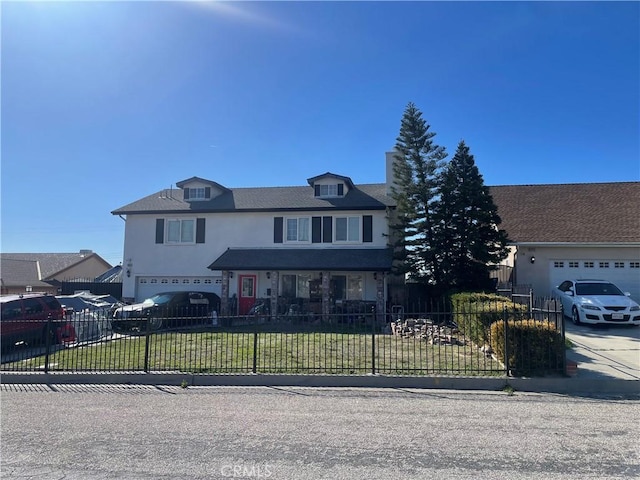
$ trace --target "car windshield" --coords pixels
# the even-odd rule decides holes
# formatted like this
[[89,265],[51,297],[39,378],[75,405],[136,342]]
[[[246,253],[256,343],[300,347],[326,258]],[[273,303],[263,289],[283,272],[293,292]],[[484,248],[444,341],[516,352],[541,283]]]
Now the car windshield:
[[157,294],[144,301],[143,304],[152,305],[161,305],[169,303],[170,301],[173,297],[173,295],[169,294]]
[[616,286],[610,283],[576,283],[576,295],[584,296],[587,295],[624,295]]

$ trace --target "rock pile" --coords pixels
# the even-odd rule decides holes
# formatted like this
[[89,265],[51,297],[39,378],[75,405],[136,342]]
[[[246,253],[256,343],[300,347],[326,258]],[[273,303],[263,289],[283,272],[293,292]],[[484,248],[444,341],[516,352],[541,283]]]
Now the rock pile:
[[417,340],[426,340],[428,344],[435,345],[466,345],[465,340],[458,338],[459,333],[458,329],[452,326],[436,324],[429,319],[422,319],[408,319],[403,321],[399,320],[391,323],[391,334],[405,338],[413,338]]

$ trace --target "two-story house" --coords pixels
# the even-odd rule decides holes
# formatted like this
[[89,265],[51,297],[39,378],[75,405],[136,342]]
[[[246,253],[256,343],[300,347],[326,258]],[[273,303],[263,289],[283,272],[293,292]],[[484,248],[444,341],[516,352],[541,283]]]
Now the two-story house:
[[124,299],[138,301],[161,291],[188,290],[210,291],[220,295],[222,314],[246,314],[258,299],[264,299],[274,313],[295,303],[313,313],[329,313],[352,302],[370,302],[383,312],[392,257],[388,244],[388,216],[393,206],[386,183],[357,185],[348,177],[328,172],[308,179],[305,186],[249,188],[228,188],[210,180],[194,177],[178,182],[175,188],[160,191],[113,211],[125,220],[123,295]]

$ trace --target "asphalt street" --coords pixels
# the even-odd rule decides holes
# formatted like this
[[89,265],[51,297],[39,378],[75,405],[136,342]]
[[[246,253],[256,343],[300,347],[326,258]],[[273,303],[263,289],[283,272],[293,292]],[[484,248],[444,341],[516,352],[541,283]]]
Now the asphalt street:
[[570,396],[555,394],[406,389],[275,387],[194,387],[138,385],[62,385],[4,384],[1,388],[1,478],[34,479],[220,479],[231,478],[314,479],[631,479],[640,478],[640,402],[637,398]]

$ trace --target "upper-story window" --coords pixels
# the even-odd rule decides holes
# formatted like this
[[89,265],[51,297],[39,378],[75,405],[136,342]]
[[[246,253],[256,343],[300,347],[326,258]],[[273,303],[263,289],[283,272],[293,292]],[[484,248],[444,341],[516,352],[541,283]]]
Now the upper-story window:
[[211,187],[184,187],[184,199],[188,201],[209,200],[211,197]]
[[194,200],[198,200],[205,199],[205,188],[203,187],[200,187],[196,188],[189,188],[189,199]]
[[360,241],[360,217],[354,217],[335,217],[335,241],[338,242],[344,241],[345,242],[356,242]]
[[167,222],[167,243],[195,243],[195,219],[174,219],[176,220],[169,219]]
[[340,183],[335,184],[319,184],[315,185],[314,191],[316,197],[339,197],[344,195],[344,184]]
[[310,220],[308,217],[303,217],[299,218],[286,218],[286,242],[309,242]]
[[156,219],[155,240],[155,244],[171,244],[175,245],[182,244],[200,244],[205,243],[206,218],[188,218],[182,219],[178,218]]

